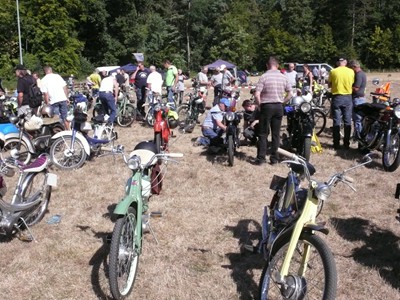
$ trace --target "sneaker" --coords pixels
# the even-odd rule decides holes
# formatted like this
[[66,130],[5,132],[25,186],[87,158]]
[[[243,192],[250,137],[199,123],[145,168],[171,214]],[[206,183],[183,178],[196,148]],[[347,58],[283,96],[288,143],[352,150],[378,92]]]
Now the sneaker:
[[266,164],[266,159],[262,159],[258,158],[254,161],[254,165],[260,166]]
[[270,158],[270,164],[273,165],[277,164],[279,162],[278,159],[274,158]]

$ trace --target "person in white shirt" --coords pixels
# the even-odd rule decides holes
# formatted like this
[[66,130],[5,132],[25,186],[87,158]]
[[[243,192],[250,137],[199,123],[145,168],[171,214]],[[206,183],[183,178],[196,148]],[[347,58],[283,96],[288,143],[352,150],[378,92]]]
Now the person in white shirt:
[[295,71],[295,65],[293,63],[289,63],[288,66],[288,68],[285,74],[288,79],[289,83],[292,88],[296,87],[297,83],[298,75],[297,71]]
[[58,114],[63,122],[66,130],[70,130],[70,123],[66,119],[68,111],[68,93],[67,84],[63,78],[58,74],[53,73],[52,67],[46,65],[43,69],[46,75],[42,78],[41,83],[40,89],[43,94],[45,103],[51,105],[54,111],[54,114]]
[[150,94],[152,100],[155,96],[161,95],[162,93],[162,87],[163,81],[162,77],[160,73],[156,71],[156,67],[152,65],[152,66],[149,67],[150,71],[150,73],[147,78],[147,88]]
[[117,81],[115,77],[117,73],[112,73],[111,75],[102,79],[99,90],[99,98],[102,104],[104,110],[109,116],[106,124],[112,126],[116,117],[116,104],[118,99],[119,91],[119,86]]

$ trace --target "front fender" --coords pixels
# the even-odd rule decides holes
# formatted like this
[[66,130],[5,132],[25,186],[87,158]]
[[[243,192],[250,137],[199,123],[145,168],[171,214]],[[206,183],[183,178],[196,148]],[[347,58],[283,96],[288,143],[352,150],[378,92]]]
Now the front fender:
[[[80,132],[76,131],[75,138],[77,138],[82,144],[87,155],[90,155],[90,146],[86,139]],[[72,131],[66,130],[67,131],[62,131],[57,133],[50,138],[53,140],[63,137],[72,137]]]
[[114,214],[119,215],[125,215],[128,211],[129,207],[133,207],[136,209],[137,213],[142,213],[141,211],[139,212],[137,205],[136,197],[138,196],[137,194],[141,189],[141,183],[139,183],[139,177],[135,176],[128,179],[126,185],[126,189],[124,198],[117,204],[113,212]]
[[[36,152],[34,146],[32,144],[31,140],[27,136],[23,134],[22,137],[22,141],[24,141],[28,148],[28,150],[30,153],[34,153]],[[19,139],[19,133],[10,133],[5,135],[5,140],[7,143],[7,139],[13,138],[18,139]]]

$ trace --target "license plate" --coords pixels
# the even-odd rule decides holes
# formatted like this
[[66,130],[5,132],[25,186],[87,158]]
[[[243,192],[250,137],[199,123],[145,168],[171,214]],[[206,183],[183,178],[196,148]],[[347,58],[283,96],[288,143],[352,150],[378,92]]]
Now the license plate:
[[47,184],[53,187],[57,187],[57,183],[58,177],[57,175],[52,173],[48,173],[47,176]]

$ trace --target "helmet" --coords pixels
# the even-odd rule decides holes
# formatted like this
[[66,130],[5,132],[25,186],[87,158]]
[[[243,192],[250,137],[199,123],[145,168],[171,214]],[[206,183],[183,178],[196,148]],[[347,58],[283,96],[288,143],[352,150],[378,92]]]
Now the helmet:
[[299,106],[300,106],[301,103],[305,101],[303,98],[304,97],[298,96],[294,97],[290,100],[290,105]]
[[172,129],[175,129],[178,125],[178,121],[176,119],[169,117],[168,120],[169,127]]
[[373,80],[372,78],[372,82],[374,85],[378,85],[380,82],[380,80],[378,78],[374,78]]
[[247,127],[244,131],[243,133],[244,137],[250,140],[252,140],[254,138],[255,134],[254,129],[250,127]]
[[42,118],[38,117],[34,115],[29,119],[29,120],[24,123],[24,128],[28,131],[34,131],[40,129],[43,124],[43,122]]
[[230,103],[229,99],[225,98],[221,98],[220,101],[220,103],[224,104],[226,107],[230,107]]
[[124,97],[124,96],[122,92],[119,92],[118,97],[118,101],[121,101]]
[[206,92],[206,88],[203,86],[202,86],[199,88],[199,92],[204,93]]
[[54,110],[52,106],[50,105],[46,105],[42,107],[40,112],[42,116],[46,116],[50,118],[52,118],[54,115]]
[[306,94],[301,97],[305,100],[303,101],[310,102],[311,102],[312,98],[312,97],[311,93],[307,92]]

